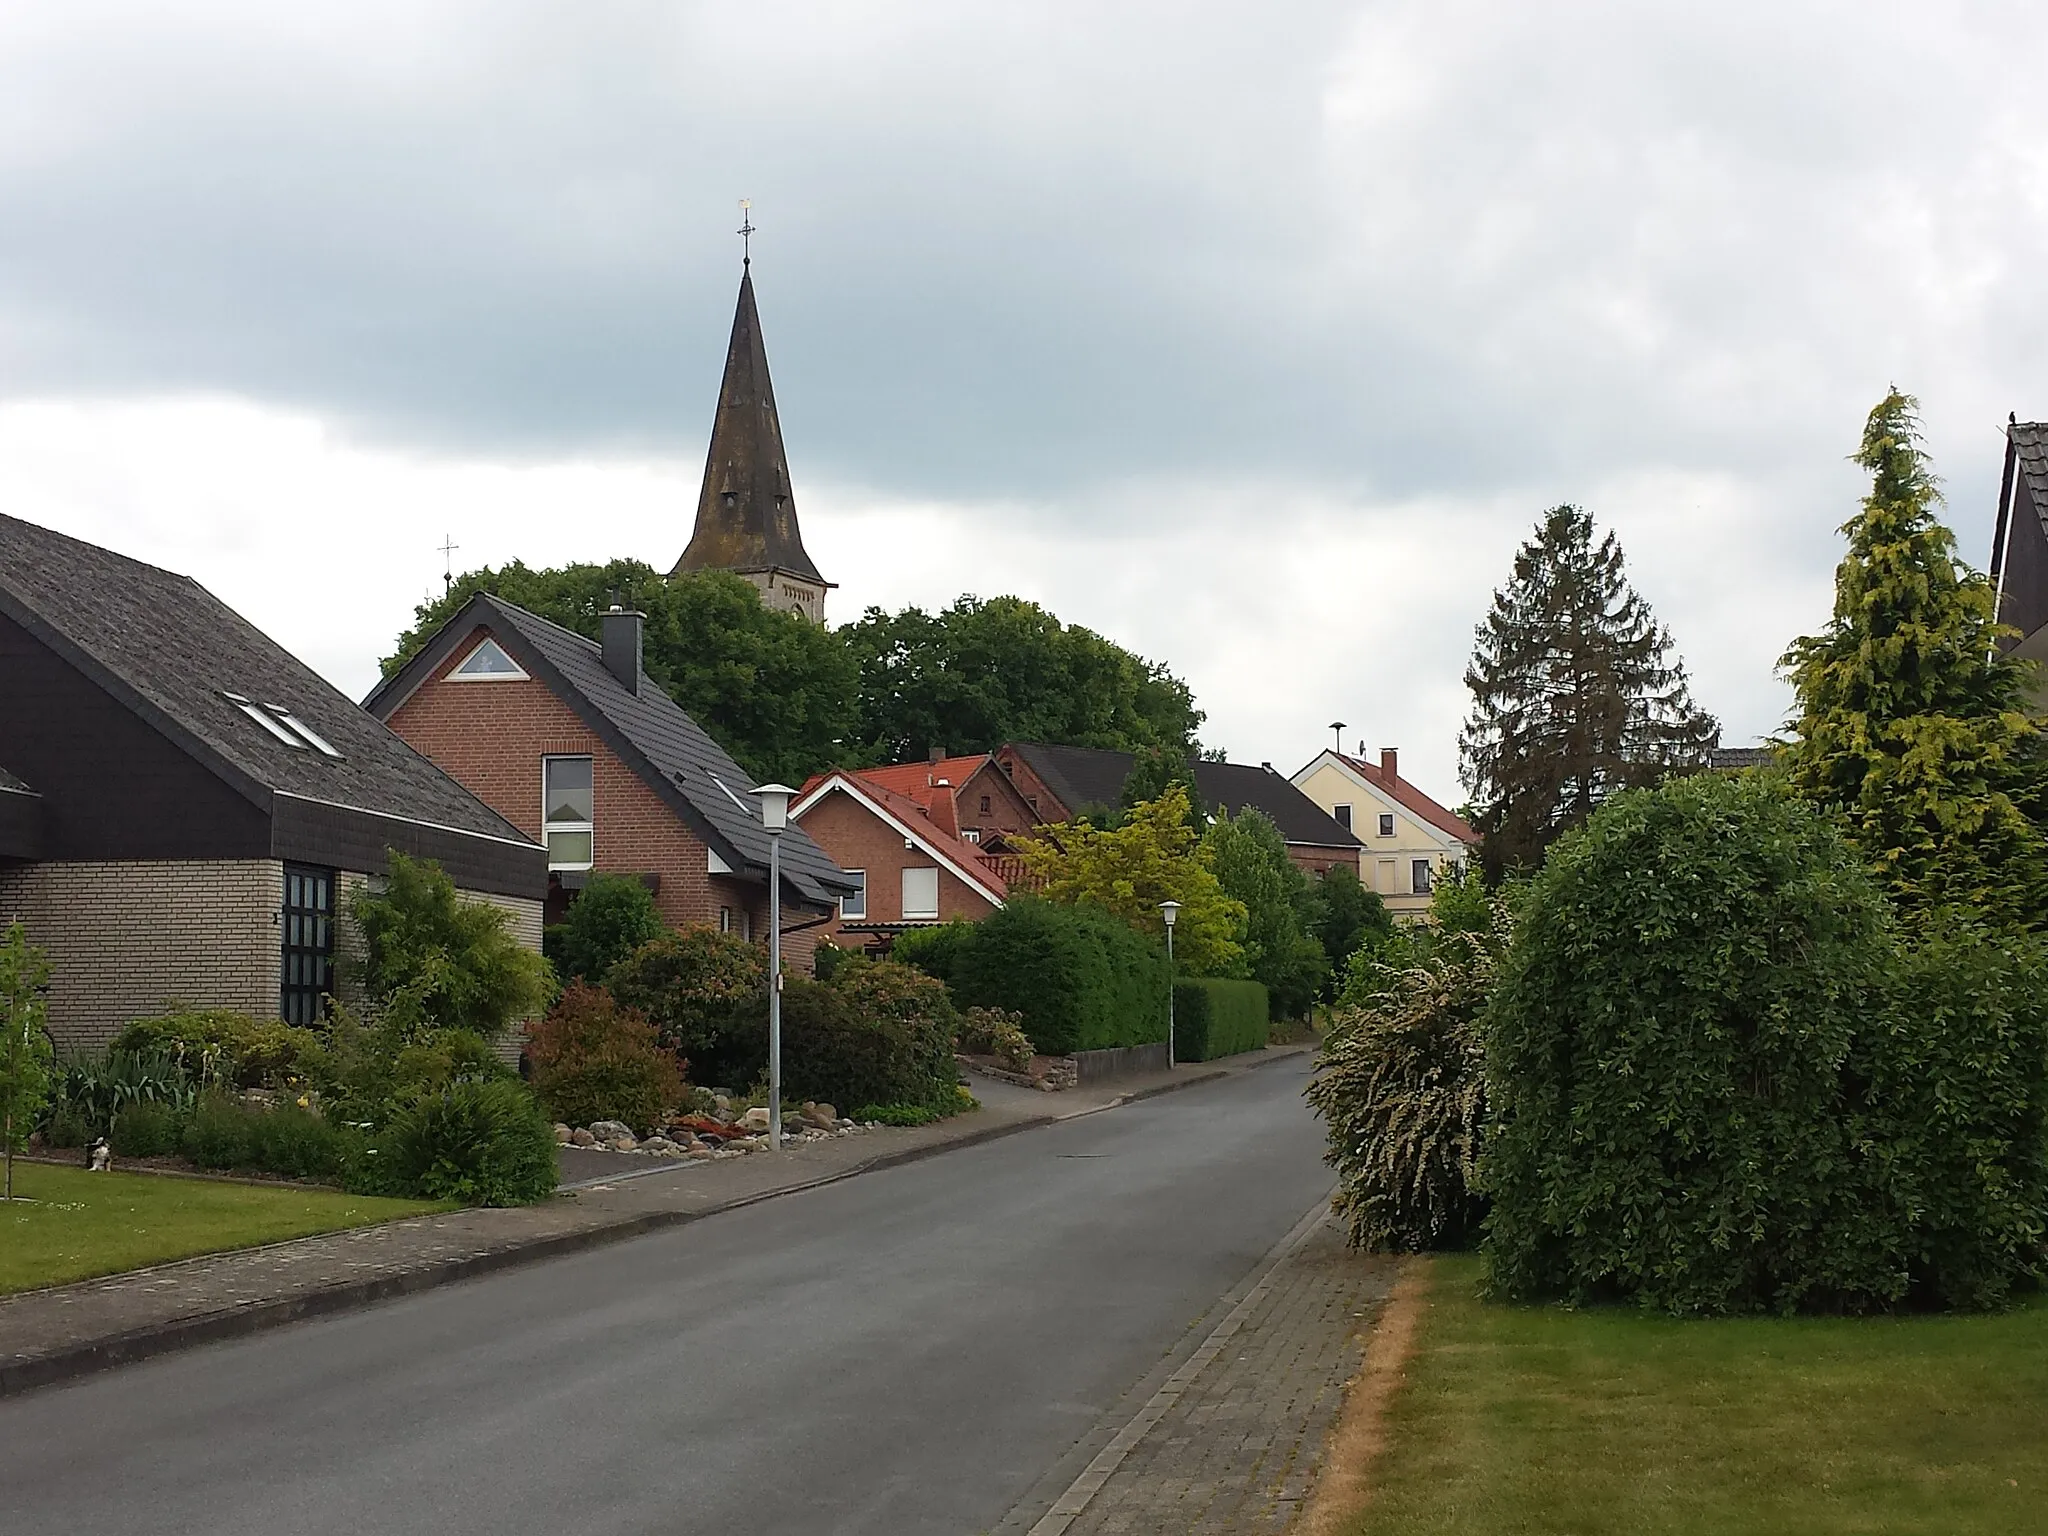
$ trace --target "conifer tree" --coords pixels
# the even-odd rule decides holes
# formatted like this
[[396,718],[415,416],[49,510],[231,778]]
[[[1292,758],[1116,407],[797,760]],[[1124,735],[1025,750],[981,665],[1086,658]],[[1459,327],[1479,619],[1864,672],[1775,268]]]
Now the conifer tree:
[[1990,583],[1954,559],[1954,536],[1934,515],[1940,492],[1918,440],[1917,401],[1894,388],[1870,414],[1854,461],[1872,473],[1872,491],[1841,530],[1850,545],[1837,570],[1833,618],[1821,634],[1796,639],[1781,662],[1796,690],[1799,711],[1781,759],[1793,785],[1808,798],[1842,813],[1866,860],[1908,914],[1955,902],[2031,928],[2043,921],[2048,847],[2019,802],[2030,797],[2039,775],[2039,734],[2023,702],[2034,666],[2004,653]]
[[1592,519],[1577,506],[1552,508],[1517,554],[1512,580],[1496,592],[1465,677],[1474,705],[1460,736],[1461,777],[1473,800],[1488,874],[1535,865],[1558,835],[1583,821],[1613,792],[1656,782],[1671,770],[1703,766],[1719,735],[1718,722],[1692,701],[1683,662],[1669,655],[1672,639],[1625,577],[1621,547],[1611,531],[1595,544]]

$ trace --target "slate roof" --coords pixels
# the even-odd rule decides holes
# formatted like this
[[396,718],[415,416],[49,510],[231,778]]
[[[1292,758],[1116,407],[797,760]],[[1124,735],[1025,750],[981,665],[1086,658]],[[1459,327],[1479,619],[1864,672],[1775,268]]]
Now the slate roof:
[[1477,847],[1480,841],[1479,833],[1460,816],[1435,801],[1412,783],[1398,775],[1385,775],[1380,766],[1349,755],[1337,754],[1357,774],[1386,793],[1420,818],[1470,847]]
[[1710,750],[1708,765],[1710,769],[1720,771],[1732,771],[1766,766],[1775,758],[1775,749],[1767,746],[1739,747],[1717,747]]
[[675,571],[718,569],[752,572],[781,569],[827,586],[802,544],[749,266],[743,272],[693,533]]
[[2048,531],[2048,423],[2033,422],[2025,423],[2013,422],[2008,425],[2007,432],[2015,453],[2017,471],[2029,490],[2035,508],[2043,523],[2044,531]]
[[[271,791],[521,844],[537,846],[383,724],[190,578],[0,514],[0,610],[267,810]],[[280,741],[226,698],[227,692],[288,709],[343,754],[338,759]]]
[[7,771],[4,767],[0,767],[0,791],[5,791],[26,794],[37,793],[28,784]]
[[[377,687],[364,701],[365,708],[387,719],[478,626],[486,626],[521,666],[548,686],[710,846],[735,869],[766,876],[769,838],[760,823],[751,778],[643,669],[637,693],[628,689],[605,667],[600,643],[494,596],[482,593],[470,600],[405,667]],[[781,865],[785,879],[808,901],[827,906],[853,884],[802,829],[792,826],[782,838]]]
[[[1272,820],[1286,843],[1323,847],[1356,848],[1361,842],[1285,777],[1268,768],[1199,760],[1192,764],[1196,786],[1206,804],[1235,815],[1249,807],[1260,811]],[[1096,807],[1116,808],[1135,761],[1133,753],[1035,743],[1013,743],[1008,745],[1022,758],[1074,816]]]

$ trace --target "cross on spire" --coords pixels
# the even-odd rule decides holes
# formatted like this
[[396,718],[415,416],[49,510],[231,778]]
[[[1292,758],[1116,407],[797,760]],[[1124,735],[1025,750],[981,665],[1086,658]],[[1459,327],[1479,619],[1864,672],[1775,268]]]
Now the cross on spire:
[[452,592],[452,554],[461,547],[452,542],[452,534],[444,534],[444,544],[437,549],[444,554],[444,592]]
[[739,199],[739,206],[742,213],[743,224],[737,232],[743,238],[743,265],[750,266],[750,238],[755,229],[751,224],[750,209],[750,199]]

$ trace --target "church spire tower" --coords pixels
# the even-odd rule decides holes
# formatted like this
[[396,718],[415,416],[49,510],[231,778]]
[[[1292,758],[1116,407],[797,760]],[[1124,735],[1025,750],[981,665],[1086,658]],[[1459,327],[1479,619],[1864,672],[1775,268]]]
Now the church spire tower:
[[[753,287],[749,254],[745,261],[693,534],[673,574],[712,569],[732,570],[760,588],[767,606],[800,613],[822,624],[825,592],[833,586],[819,572],[802,544]],[[740,231],[744,239],[753,232],[749,218]]]

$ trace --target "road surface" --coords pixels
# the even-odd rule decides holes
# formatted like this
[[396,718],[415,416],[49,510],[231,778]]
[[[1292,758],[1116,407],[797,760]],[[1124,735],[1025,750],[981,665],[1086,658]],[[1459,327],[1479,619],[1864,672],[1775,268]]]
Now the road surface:
[[330,1319],[187,1352],[0,1403],[0,1527],[68,1536],[529,1533],[971,1533],[990,1529],[1036,1491],[1143,1379],[1329,1188],[1319,1127],[1300,1101],[1308,1062],[1296,1058],[1218,1082],[727,1213],[687,1227]]

